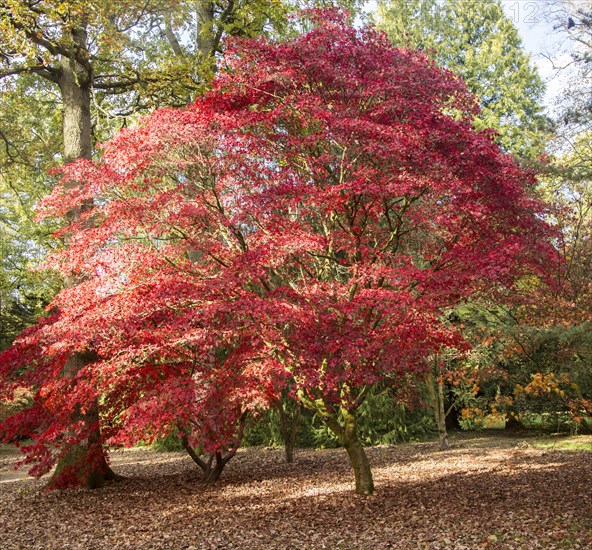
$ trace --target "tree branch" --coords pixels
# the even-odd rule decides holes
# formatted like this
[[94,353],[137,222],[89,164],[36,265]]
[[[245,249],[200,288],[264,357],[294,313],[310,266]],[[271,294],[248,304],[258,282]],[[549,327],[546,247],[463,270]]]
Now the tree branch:
[[57,84],[59,79],[60,72],[59,69],[43,65],[35,65],[37,66],[21,67],[0,71],[0,79],[10,76],[15,76],[21,74],[36,74],[47,80]]
[[164,34],[172,48],[175,54],[180,57],[184,57],[184,52],[172,28],[170,14],[166,14],[164,18],[165,22]]

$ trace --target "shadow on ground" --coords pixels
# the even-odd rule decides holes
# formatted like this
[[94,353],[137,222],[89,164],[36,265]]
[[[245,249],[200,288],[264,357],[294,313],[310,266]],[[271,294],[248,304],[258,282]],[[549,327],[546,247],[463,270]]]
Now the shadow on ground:
[[477,439],[457,438],[449,450],[439,451],[434,443],[368,449],[378,490],[374,496],[366,499],[352,494],[352,475],[343,450],[301,451],[294,465],[284,464],[281,451],[251,450],[241,451],[229,465],[221,482],[212,487],[202,484],[190,459],[179,453],[159,454],[147,451],[113,455],[113,466],[128,479],[97,491],[79,491],[63,493],[38,493],[41,481],[4,483],[1,487],[0,532],[8,534],[2,540],[2,548],[408,548],[592,548],[592,453],[551,451],[534,448],[520,441],[485,435]]

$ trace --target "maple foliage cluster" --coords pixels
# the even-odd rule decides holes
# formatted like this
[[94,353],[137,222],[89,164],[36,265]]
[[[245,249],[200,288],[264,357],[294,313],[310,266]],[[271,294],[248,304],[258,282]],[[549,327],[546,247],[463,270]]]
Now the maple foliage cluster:
[[[131,445],[181,429],[193,443],[213,452],[228,446],[236,437],[241,417],[267,408],[287,385],[302,401],[355,410],[366,386],[426,368],[426,358],[440,348],[463,346],[462,337],[446,319],[446,309],[475,294],[508,290],[525,273],[542,273],[552,254],[547,227],[541,220],[542,207],[525,192],[535,179],[495,145],[489,132],[475,132],[471,124],[477,103],[460,79],[419,53],[392,48],[383,33],[348,26],[341,14],[323,15],[310,33],[279,43],[261,39],[235,42],[225,57],[226,68],[215,79],[212,91],[185,109],[160,109],[103,145],[100,162],[79,161],[63,168],[63,182],[43,204],[43,214],[67,219],[59,237],[68,235],[68,246],[52,255],[47,265],[76,283],[56,296],[48,316],[27,331],[1,357],[0,373],[4,394],[23,384],[37,388],[33,406],[6,421],[2,427],[7,437],[33,437],[28,456],[39,464],[33,473],[44,473],[73,442],[83,439],[100,424],[101,443]],[[72,376],[63,373],[74,352],[91,358]],[[93,425],[76,414],[98,401],[100,416]],[[67,217],[80,203],[87,205],[77,220]]]

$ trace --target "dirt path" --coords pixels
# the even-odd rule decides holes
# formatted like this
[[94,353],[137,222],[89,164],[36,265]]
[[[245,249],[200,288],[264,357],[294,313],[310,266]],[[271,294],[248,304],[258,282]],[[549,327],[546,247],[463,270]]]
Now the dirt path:
[[0,545],[3,549],[30,548],[70,549],[139,548],[189,549],[206,548],[369,548],[432,549],[505,548],[592,548],[592,438],[579,440],[585,450],[589,441],[591,451],[563,451],[535,448],[529,440],[488,436],[464,437],[455,439],[450,450],[440,452],[433,443],[369,449],[378,493],[369,499],[352,494],[352,476],[343,450],[301,451],[294,465],[283,464],[281,451],[247,450],[240,452],[228,466],[219,485],[205,486],[199,481],[191,460],[182,454],[136,451],[113,454],[113,467],[128,479],[97,491],[38,493],[41,481],[8,481],[0,485]]

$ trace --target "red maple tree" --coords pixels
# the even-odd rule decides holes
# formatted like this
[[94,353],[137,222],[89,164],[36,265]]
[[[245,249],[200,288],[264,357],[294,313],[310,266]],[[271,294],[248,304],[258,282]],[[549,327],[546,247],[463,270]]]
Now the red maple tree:
[[[553,253],[539,205],[525,192],[535,179],[495,145],[489,132],[476,132],[470,123],[477,103],[458,76],[439,68],[421,53],[391,48],[385,36],[371,28],[354,29],[339,12],[315,12],[313,31],[285,42],[237,41],[225,57],[225,70],[215,79],[212,91],[184,110],[159,110],[104,145],[101,162],[81,161],[65,168],[64,182],[44,204],[45,213],[62,217],[82,200],[91,205],[80,218],[65,225],[70,245],[50,258],[50,266],[83,282],[61,292],[52,306],[58,312],[24,334],[2,358],[3,385],[28,383],[38,388],[34,407],[4,424],[9,433],[23,432],[37,440],[30,452],[46,469],[74,437],[85,437],[85,422],[71,426],[71,412],[96,397],[99,403],[103,442],[131,444],[178,429],[214,454],[232,446],[243,414],[268,405],[289,380],[294,396],[323,418],[347,451],[353,466],[358,494],[373,493],[370,466],[356,433],[356,412],[369,386],[427,368],[426,358],[443,346],[461,345],[461,337],[445,319],[446,308],[477,294],[509,288],[521,274],[541,272]],[[65,358],[74,352],[92,352],[96,357],[72,379],[59,377]]]

